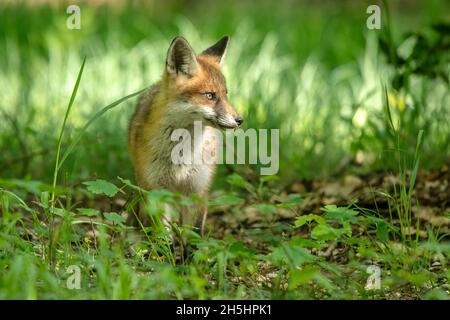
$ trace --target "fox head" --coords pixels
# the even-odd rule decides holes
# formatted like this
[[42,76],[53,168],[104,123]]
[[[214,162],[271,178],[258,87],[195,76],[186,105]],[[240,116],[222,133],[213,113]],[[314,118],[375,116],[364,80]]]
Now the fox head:
[[170,104],[175,105],[178,116],[183,117],[185,121],[201,120],[207,124],[221,129],[236,128],[242,124],[243,119],[234,109],[230,104],[227,97],[228,92],[225,78],[220,69],[227,47],[229,41],[229,37],[225,36],[212,46],[205,50],[201,54],[196,55],[187,40],[182,37],[176,37],[172,42],[167,52],[166,63],[163,79],[164,86],[170,94],[167,98]]

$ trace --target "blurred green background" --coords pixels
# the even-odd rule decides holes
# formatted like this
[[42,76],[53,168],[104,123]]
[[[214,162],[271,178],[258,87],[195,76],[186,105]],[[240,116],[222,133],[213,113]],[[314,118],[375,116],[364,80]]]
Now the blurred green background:
[[[63,149],[91,116],[107,104],[150,85],[161,77],[166,51],[172,38],[180,34],[188,39],[198,53],[227,33],[232,38],[224,68],[229,86],[230,100],[246,119],[246,128],[280,128],[280,173],[284,181],[336,174],[345,167],[361,171],[393,168],[398,164],[392,155],[397,145],[389,133],[383,101],[383,85],[387,86],[392,115],[402,134],[406,154],[414,151],[418,130],[425,129],[422,167],[437,167],[449,158],[450,124],[448,79],[449,63],[444,61],[442,71],[444,78],[416,75],[408,76],[408,86],[392,86],[398,71],[381,52],[380,39],[387,36],[392,40],[390,49],[398,53],[408,49],[407,32],[422,32],[433,39],[431,24],[449,19],[449,1],[389,1],[389,20],[382,2],[382,30],[370,30],[366,27],[367,7],[374,1],[284,1],[119,1],[108,5],[100,1],[57,2],[53,1],[0,1],[0,178],[23,178],[50,182],[53,173],[56,145],[61,124],[83,57],[87,57],[86,67],[64,137]],[[62,168],[62,184],[69,184],[95,177],[114,179],[118,176],[132,178],[132,170],[127,151],[127,127],[137,99],[131,99],[106,114],[92,125]],[[68,4],[78,4],[81,9],[81,30],[69,30],[66,26]]]

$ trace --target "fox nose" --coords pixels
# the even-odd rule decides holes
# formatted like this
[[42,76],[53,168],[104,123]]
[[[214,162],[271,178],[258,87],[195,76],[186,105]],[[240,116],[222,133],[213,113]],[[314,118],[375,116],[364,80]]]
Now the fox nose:
[[244,120],[241,116],[237,116],[235,119],[236,123],[240,126],[244,121]]

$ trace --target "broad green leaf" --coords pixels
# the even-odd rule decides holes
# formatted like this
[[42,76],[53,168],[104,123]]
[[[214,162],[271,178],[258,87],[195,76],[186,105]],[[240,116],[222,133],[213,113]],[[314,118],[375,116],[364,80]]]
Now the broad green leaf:
[[399,232],[399,228],[390,223],[383,218],[378,217],[370,215],[366,216],[366,219],[377,226],[379,225],[377,224],[385,224],[388,229],[392,232],[396,233]]
[[123,183],[127,186],[134,190],[138,191],[142,193],[146,193],[147,191],[143,189],[138,186],[133,184],[130,180],[126,179],[124,179],[118,176],[117,178]]
[[300,285],[304,285],[309,283],[312,279],[313,280],[316,275],[320,273],[320,268],[319,268],[315,266],[306,266],[303,270],[293,269],[289,274],[289,286],[293,289]]
[[281,202],[283,203],[278,204],[277,207],[282,208],[290,208],[300,205],[303,200],[299,194],[289,194],[286,199]]
[[179,199],[179,204],[183,206],[187,206],[191,207],[195,205],[195,199],[196,201],[195,197],[194,199],[182,196],[180,200]]
[[233,243],[232,244],[228,250],[231,253],[239,257],[245,257],[250,258],[254,255],[255,251],[254,249],[245,247],[241,241],[237,241]]
[[294,245],[288,242],[284,242],[278,247],[273,248],[270,258],[274,264],[280,266],[285,265],[289,265],[294,268],[298,267],[306,263],[316,261],[317,257],[309,253],[306,249],[296,245]]
[[35,194],[39,194],[43,188],[44,184],[42,182],[38,181],[31,180],[11,179],[0,179],[0,184],[1,186],[5,186],[7,189],[18,188],[26,190],[28,192]]
[[289,284],[292,289],[300,285],[305,285],[312,281],[314,281],[322,287],[328,290],[332,290],[336,288],[336,287],[329,278],[322,274],[320,268],[316,266],[305,266],[302,271],[297,269],[290,272]]
[[154,200],[152,201],[168,203],[175,201],[176,195],[176,194],[164,189],[155,189],[148,192],[147,193],[149,200]]
[[87,186],[87,188],[91,193],[98,194],[103,194],[109,196],[107,197],[112,197],[116,195],[119,190],[119,188],[113,184],[107,181],[101,179],[97,179],[99,180],[83,182],[83,184]]
[[253,206],[264,215],[269,215],[273,214],[277,212],[277,210],[276,206],[269,204],[258,204]]
[[325,223],[325,219],[324,221],[323,217],[313,214],[309,214],[307,215],[303,215],[296,218],[295,223],[295,228],[298,228],[302,226],[307,223],[309,223],[313,221],[315,221],[319,224],[323,224]]
[[49,211],[54,214],[61,217],[65,217],[67,214],[71,214],[70,212],[64,209],[58,208],[49,208]]
[[262,176],[260,177],[260,181],[263,182],[276,181],[280,180],[280,177],[279,176],[271,175],[265,175],[267,176]]
[[315,273],[314,279],[320,286],[328,290],[332,290],[336,289],[336,287],[330,279],[321,273],[320,272],[316,274]]
[[429,300],[450,300],[450,298],[449,294],[445,291],[439,288],[433,288],[424,295],[424,299]]
[[[440,243],[433,241],[426,241],[428,242],[421,243],[419,247],[429,251],[432,252],[434,252],[450,254],[450,243],[448,242],[444,242]],[[450,273],[450,268],[449,271]]]
[[380,221],[380,222],[376,224],[376,235],[379,240],[383,242],[387,242],[389,240],[388,231],[388,226],[386,222],[384,221]]
[[311,234],[312,238],[325,241],[332,240],[339,238],[342,234],[339,229],[336,229],[326,224],[320,224],[313,228],[311,232]]
[[352,223],[356,223],[357,221],[356,217],[354,216],[358,215],[358,212],[354,210],[344,207],[338,207],[335,205],[328,205],[321,209],[321,210],[325,212],[324,218],[328,220],[338,220],[342,222],[347,221]]
[[323,243],[312,239],[303,238],[296,236],[295,236],[291,238],[289,242],[293,245],[297,245],[304,248],[321,248],[325,245]]
[[92,217],[92,216],[96,216],[100,214],[100,211],[92,208],[78,208],[77,211],[82,215]]
[[212,200],[211,204],[214,205],[218,206],[229,205],[235,206],[237,205],[241,205],[244,201],[243,199],[237,196],[229,194],[230,195],[223,195],[213,200]]
[[125,218],[115,212],[107,212],[103,213],[105,219],[109,221],[117,224],[121,224],[121,223],[125,222]]
[[232,186],[238,187],[246,190],[252,193],[256,192],[255,191],[255,189],[253,185],[248,182],[241,176],[236,173],[233,173],[233,174],[227,177],[226,181]]

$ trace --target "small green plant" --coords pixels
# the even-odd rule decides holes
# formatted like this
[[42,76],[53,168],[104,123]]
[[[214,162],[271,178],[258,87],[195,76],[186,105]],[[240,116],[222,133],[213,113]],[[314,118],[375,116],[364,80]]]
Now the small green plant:
[[[423,140],[423,130],[420,130],[418,134],[414,155],[412,161],[412,169],[409,168],[407,160],[402,148],[400,128],[400,123],[395,126],[392,119],[389,101],[387,94],[387,90],[385,88],[385,103],[387,116],[391,131],[397,142],[398,173],[400,178],[399,186],[394,182],[394,194],[388,197],[390,216],[393,216],[392,212],[394,209],[400,224],[400,228],[402,241],[412,240],[412,208],[414,204],[413,192],[420,163],[420,150]],[[419,220],[417,219],[416,231],[419,229]],[[416,243],[418,240],[418,234],[417,232]]]

